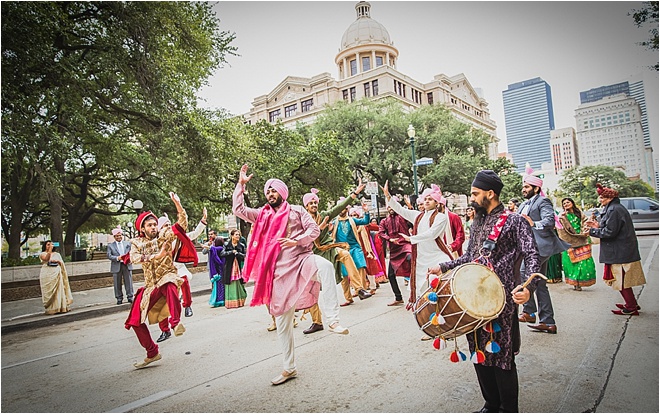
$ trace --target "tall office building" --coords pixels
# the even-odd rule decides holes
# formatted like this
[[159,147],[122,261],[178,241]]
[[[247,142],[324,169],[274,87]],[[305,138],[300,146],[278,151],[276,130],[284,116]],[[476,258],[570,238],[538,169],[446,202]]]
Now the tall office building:
[[535,78],[509,85],[507,90],[503,91],[503,99],[508,152],[512,154],[514,163],[517,167],[517,172],[523,172],[527,162],[536,170],[541,168],[542,163],[551,161],[550,144],[550,131],[555,128],[551,91],[550,85],[540,78]]
[[580,92],[580,98],[581,104],[584,104],[598,101],[604,98],[622,93],[635,99],[639,106],[640,112],[640,119],[642,128],[644,152],[644,169],[640,173],[643,180],[654,186],[655,182],[656,168],[656,163],[653,158],[653,152],[648,121],[644,85],[642,75],[638,74],[625,81],[619,83],[603,86]]
[[576,133],[574,128],[569,127],[550,131],[551,133],[550,143],[552,158],[552,164],[555,174],[574,167],[580,164],[577,148]]
[[580,158],[580,165],[604,165],[623,169],[628,177],[638,176],[644,181],[653,186],[655,181],[646,176],[645,149],[640,106],[634,98],[623,93],[605,97],[600,100],[583,104],[578,107],[575,112],[577,131],[578,150]]

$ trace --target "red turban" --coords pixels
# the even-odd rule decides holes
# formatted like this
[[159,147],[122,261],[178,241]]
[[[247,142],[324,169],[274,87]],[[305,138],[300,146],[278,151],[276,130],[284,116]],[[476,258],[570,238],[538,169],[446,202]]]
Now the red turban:
[[150,211],[145,211],[147,212],[142,212],[137,218],[135,221],[135,228],[138,232],[140,237],[144,237],[145,234],[142,230],[142,225],[148,218],[152,218],[157,221],[158,221],[158,217],[153,213]]
[[603,187],[599,182],[597,185],[596,183],[597,191],[598,195],[609,199],[617,198],[619,196],[619,192],[610,188],[606,187]]

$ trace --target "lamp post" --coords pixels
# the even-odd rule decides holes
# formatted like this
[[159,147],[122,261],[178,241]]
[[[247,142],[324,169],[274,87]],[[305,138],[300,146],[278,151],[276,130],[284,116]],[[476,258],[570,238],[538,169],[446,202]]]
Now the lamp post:
[[410,141],[411,150],[412,154],[413,176],[414,180],[414,193],[417,198],[418,194],[417,170],[415,151],[415,130],[412,124],[409,124],[407,131]]
[[134,200],[132,204],[133,208],[138,216],[141,212],[143,207],[143,203],[141,200],[137,199],[135,200]]
[[133,228],[133,223],[129,221],[126,225],[127,225],[129,234],[129,237],[132,238],[134,237]]

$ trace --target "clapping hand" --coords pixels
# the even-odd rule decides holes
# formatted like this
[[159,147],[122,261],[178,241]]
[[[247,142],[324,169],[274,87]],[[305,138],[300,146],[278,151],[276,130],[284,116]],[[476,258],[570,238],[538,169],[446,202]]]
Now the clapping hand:
[[328,228],[329,220],[329,216],[325,216],[323,220],[319,225],[319,229],[322,230],[324,230],[327,226]]

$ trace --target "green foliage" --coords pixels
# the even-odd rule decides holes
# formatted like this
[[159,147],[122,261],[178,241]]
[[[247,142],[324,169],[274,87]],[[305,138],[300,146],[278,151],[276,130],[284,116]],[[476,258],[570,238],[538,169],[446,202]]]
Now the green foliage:
[[[643,7],[638,10],[634,10],[632,14],[633,19],[637,27],[641,27],[646,25],[650,26],[649,31],[649,36],[648,40],[640,42],[638,44],[650,50],[658,52],[659,46],[658,34],[659,11],[659,1],[650,1],[648,2],[643,2]],[[658,63],[650,68],[658,72],[659,68]]]
[[488,164],[486,150],[489,137],[483,132],[457,120],[447,108],[442,105],[424,106],[413,112],[409,112],[398,102],[387,98],[375,101],[363,100],[352,103],[340,102],[329,107],[317,120],[311,128],[317,133],[333,133],[346,150],[348,159],[348,166],[369,181],[377,181],[381,186],[388,180],[393,194],[414,194],[414,182],[410,141],[407,132],[408,125],[412,124],[416,130],[415,149],[416,159],[427,157],[434,159],[434,164],[418,167],[418,179],[420,190],[432,183],[438,184],[444,191],[468,194],[474,175]]
[[640,180],[632,181],[627,178],[624,172],[607,166],[584,166],[573,168],[564,172],[563,178],[559,181],[559,188],[555,193],[559,201],[564,197],[572,197],[579,206],[583,202],[586,209],[599,206],[597,200],[596,184],[599,183],[606,187],[619,191],[619,197],[629,197],[642,196],[653,197],[654,193],[653,188]]
[[191,193],[200,194],[199,180],[203,173],[192,168],[205,164],[190,161],[204,158],[213,147],[204,133],[208,117],[196,109],[196,92],[214,70],[222,65],[227,54],[234,54],[233,34],[219,30],[219,22],[209,3],[167,2],[2,2],[2,157],[11,156],[12,162],[2,163],[2,192],[12,201],[7,209],[3,203],[2,229],[10,246],[9,257],[18,257],[21,232],[36,232],[48,222],[53,240],[61,240],[64,222],[66,226],[65,252],[70,251],[76,232],[94,215],[118,215],[131,211],[127,204],[133,199],[142,198],[146,206],[157,207],[168,191],[180,187],[191,187]]
[[39,257],[31,256],[26,258],[3,258],[1,264],[2,267],[14,267],[21,266],[38,265],[42,263]]

